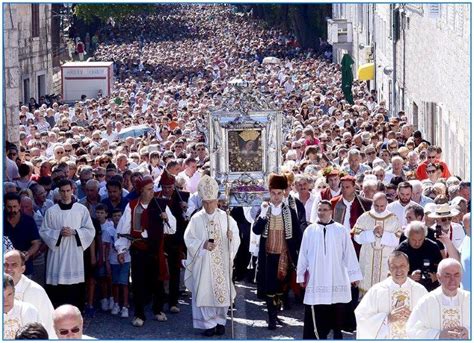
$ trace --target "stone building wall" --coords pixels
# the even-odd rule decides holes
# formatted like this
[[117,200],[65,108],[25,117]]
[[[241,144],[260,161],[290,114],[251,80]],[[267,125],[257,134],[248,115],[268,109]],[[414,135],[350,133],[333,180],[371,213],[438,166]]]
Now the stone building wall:
[[[20,102],[26,103],[30,96],[38,100],[39,96],[51,93],[52,74],[53,72],[51,50],[51,4],[5,4],[4,17],[4,72],[5,78],[4,101],[4,120],[6,128],[6,139],[14,142],[18,142],[18,107]],[[37,37],[33,37],[33,6],[37,6],[39,28]]]

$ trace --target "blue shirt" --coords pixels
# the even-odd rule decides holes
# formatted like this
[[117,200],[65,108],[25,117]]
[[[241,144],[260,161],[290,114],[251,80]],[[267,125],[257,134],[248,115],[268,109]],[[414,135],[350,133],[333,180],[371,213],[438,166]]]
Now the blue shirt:
[[461,244],[460,249],[460,260],[462,267],[463,271],[462,280],[461,279],[462,285],[461,285],[464,290],[471,291],[471,238],[466,235]]

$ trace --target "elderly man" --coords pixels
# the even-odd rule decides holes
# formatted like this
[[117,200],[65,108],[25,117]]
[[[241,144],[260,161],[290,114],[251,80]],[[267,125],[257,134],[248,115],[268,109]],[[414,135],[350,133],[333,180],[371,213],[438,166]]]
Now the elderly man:
[[13,278],[9,274],[4,274],[3,279],[3,339],[14,339],[17,331],[23,326],[29,323],[38,322],[40,321],[38,311],[33,305],[15,299],[15,287]]
[[81,309],[84,305],[84,284],[85,280],[84,271],[84,252],[91,244],[95,235],[95,230],[89,213],[86,207],[72,200],[73,193],[72,180],[61,180],[58,185],[60,200],[57,204],[47,210],[42,226],[39,232],[41,237],[49,249],[47,257],[46,270],[46,281],[48,294],[52,302],[56,307],[66,303],[75,304]]
[[408,277],[409,269],[409,260],[407,255],[399,251],[393,251],[388,258],[388,267],[391,276],[383,281],[372,286],[367,293],[362,299],[355,311],[357,323],[357,339],[402,339],[407,338],[406,333],[405,326],[411,312],[423,295],[427,294],[427,290],[421,285],[412,280]]
[[354,240],[358,243],[362,245],[359,260],[364,277],[359,287],[362,292],[367,292],[372,285],[381,281],[385,280],[388,274],[388,265],[386,262],[391,252],[398,246],[401,233],[401,226],[397,218],[394,214],[387,210],[388,199],[384,193],[379,192],[374,195],[374,202],[371,210],[366,212],[359,217],[353,229],[354,233]]
[[232,264],[240,243],[239,233],[236,221],[223,211],[217,208],[218,202],[218,185],[216,181],[205,174],[201,179],[198,185],[198,193],[202,200],[203,209],[195,214],[191,219],[184,234],[184,239],[187,249],[187,255],[185,277],[185,285],[192,293],[192,306],[193,328],[204,329],[203,335],[209,337],[215,335],[223,335],[225,331],[226,317],[228,308],[232,303],[236,294],[234,287],[231,283],[232,277]]
[[47,199],[47,193],[44,187],[36,183],[32,185],[31,185],[30,189],[32,190],[34,203],[34,209],[35,211],[39,211],[44,218],[46,211],[46,210],[53,206],[55,204],[49,199]]
[[15,299],[27,303],[32,304],[35,308],[39,310],[39,319],[46,329],[50,338],[55,338],[55,335],[53,327],[52,316],[54,309],[52,304],[44,289],[40,285],[23,275],[25,268],[25,258],[23,253],[17,250],[13,250],[4,254],[4,268],[6,273],[12,277],[15,285]]
[[423,187],[421,181],[417,180],[409,180],[411,181],[407,181],[412,185],[412,196],[411,200],[423,207],[427,204],[433,202],[433,200],[427,196],[423,195]]
[[88,180],[85,186],[85,192],[86,196],[78,202],[85,206],[88,210],[91,216],[94,220],[96,217],[95,210],[98,204],[101,203],[101,197],[99,194],[100,185],[99,181],[92,179],[93,180]]
[[451,222],[452,217],[456,216],[459,212],[458,210],[450,207],[449,204],[439,204],[436,208],[432,213],[428,214],[428,217],[436,220],[436,224],[431,227],[436,231],[439,226],[443,234],[447,235],[458,250],[465,236],[465,233],[461,225],[456,223]]
[[470,336],[469,328],[471,323],[470,312],[470,292],[463,290],[459,288],[462,275],[462,268],[460,263],[452,258],[447,258],[440,262],[438,266],[437,277],[441,286],[423,297],[420,300],[413,310],[406,325],[407,337],[415,339],[468,339]]
[[164,294],[163,281],[169,279],[164,248],[165,234],[174,234],[176,230],[176,220],[166,203],[166,199],[158,199],[154,197],[153,186],[153,178],[145,177],[137,183],[137,189],[140,194],[139,198],[133,200],[128,203],[117,227],[118,238],[114,245],[118,253],[118,262],[124,264],[125,252],[129,250],[131,255],[132,281],[135,310],[134,318],[131,322],[133,326],[140,327],[144,326],[145,316],[146,294],[151,293],[153,297],[152,310],[157,321],[166,321],[167,318],[163,311]]
[[345,168],[344,166],[344,171],[348,173],[350,175],[355,177],[359,175],[363,174],[367,171],[370,171],[371,169],[368,165],[362,164],[361,163],[362,159],[359,150],[355,149],[351,149],[348,153],[348,164]]
[[297,282],[306,288],[304,299],[305,309],[305,315],[303,339],[326,339],[330,329],[334,330],[334,339],[342,339],[342,331],[347,308],[346,304],[351,301],[351,282],[355,285],[362,279],[362,275],[355,251],[349,234],[342,225],[333,221],[331,203],[327,200],[322,200],[318,206],[318,215],[319,221],[307,227],[304,233],[298,258],[297,271]]
[[[420,283],[429,291],[435,289],[438,285],[435,273],[437,266],[442,259],[442,255],[438,246],[435,242],[427,238],[428,228],[421,221],[411,221],[405,229],[405,235],[408,239],[401,243],[396,250],[404,252],[409,257],[410,271],[409,269],[410,276],[413,280]],[[449,238],[442,236],[437,239],[439,239],[449,243]]]
[[72,305],[67,304],[59,307],[54,310],[53,316],[54,328],[58,339],[92,339],[94,338],[83,334],[83,319],[81,313],[78,308]]

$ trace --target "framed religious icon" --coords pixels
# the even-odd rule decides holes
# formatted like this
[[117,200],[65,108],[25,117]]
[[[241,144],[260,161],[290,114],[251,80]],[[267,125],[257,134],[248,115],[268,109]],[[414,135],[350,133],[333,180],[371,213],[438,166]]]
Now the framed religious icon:
[[264,168],[264,160],[262,138],[262,129],[245,129],[243,130],[228,130],[227,134],[228,138],[229,170],[231,173],[236,172],[261,172]]
[[267,111],[243,113],[237,111],[233,112],[217,111],[210,114],[208,125],[204,132],[209,145],[211,174],[219,183],[221,192],[228,197],[230,206],[250,206],[259,205],[268,194],[266,184],[269,173],[278,172],[282,162],[281,145],[285,129],[281,113],[277,111]]

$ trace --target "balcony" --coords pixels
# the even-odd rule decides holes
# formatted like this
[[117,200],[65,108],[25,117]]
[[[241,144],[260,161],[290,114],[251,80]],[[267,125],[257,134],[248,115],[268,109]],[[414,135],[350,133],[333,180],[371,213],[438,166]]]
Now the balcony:
[[334,46],[352,44],[352,39],[353,33],[352,26],[352,22],[348,22],[347,19],[327,19],[328,31],[328,43]]

